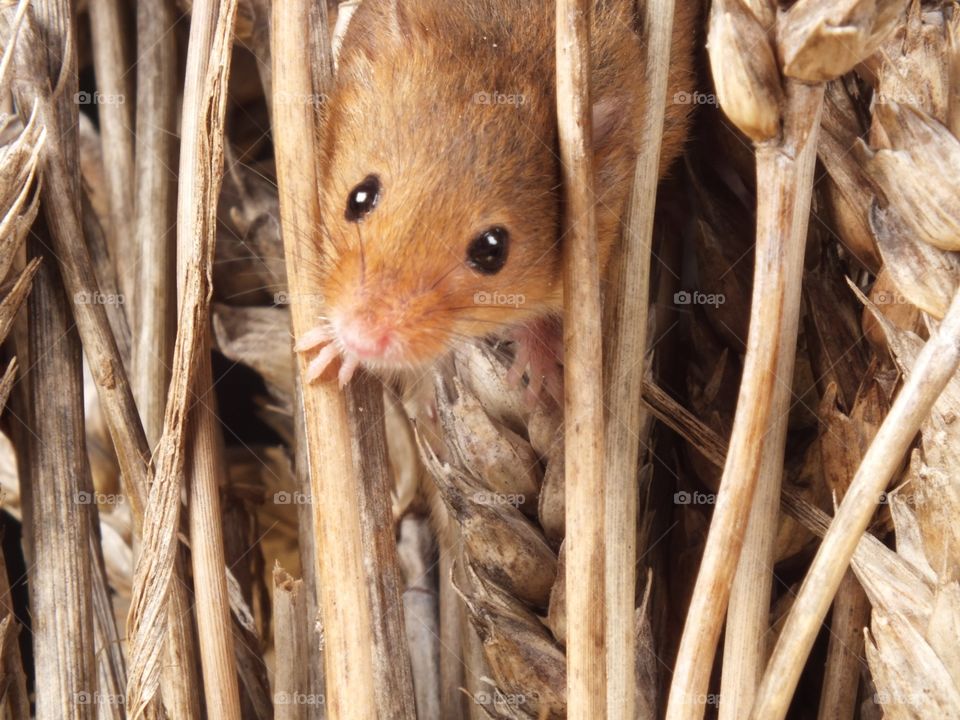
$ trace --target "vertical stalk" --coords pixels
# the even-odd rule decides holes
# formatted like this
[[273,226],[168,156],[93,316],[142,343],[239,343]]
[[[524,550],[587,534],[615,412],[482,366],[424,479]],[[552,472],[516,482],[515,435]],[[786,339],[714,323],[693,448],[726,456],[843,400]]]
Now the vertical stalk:
[[604,334],[612,339],[605,356],[604,379],[606,406],[604,481],[606,492],[606,613],[607,652],[606,667],[608,718],[619,720],[632,720],[635,716],[636,684],[636,647],[635,614],[637,570],[636,551],[638,500],[637,468],[640,445],[648,435],[651,417],[641,403],[643,377],[646,367],[651,248],[671,50],[674,8],[674,0],[655,0],[643,4],[646,56],[644,64],[651,99],[638,134],[640,138],[632,191],[626,215],[626,226],[615,267],[617,273],[607,298],[609,323]]
[[[415,718],[411,673],[405,645],[399,573],[388,494],[383,428],[382,389],[370,376],[357,377],[345,397],[333,383],[302,384],[317,566],[316,580],[325,633],[326,710],[331,719]],[[322,246],[313,240],[320,218],[315,142],[316,116],[310,103],[273,103],[273,114],[282,229],[294,336],[307,332],[319,312],[308,269],[320,265]],[[303,49],[311,47],[310,4],[307,0],[274,3],[271,32],[273,92],[288,97],[308,97],[329,80],[329,54],[314,59],[317,70],[303,60]],[[306,371],[306,358],[297,359],[301,379]]]
[[556,49],[558,133],[565,194],[564,276],[564,373],[566,549],[566,584],[567,616],[578,620],[568,626],[567,649],[568,717],[572,720],[601,720],[606,717],[606,677],[604,545],[605,493],[603,467],[602,336],[592,148],[592,110],[590,88],[590,22],[593,2],[589,0],[556,0]]
[[[685,720],[702,717],[707,697],[711,669],[756,490],[767,451],[775,469],[782,463],[782,440],[770,439],[770,430],[779,420],[781,385],[791,386],[791,377],[780,374],[792,367],[800,305],[800,291],[823,89],[823,85],[811,86],[788,80],[782,137],[759,145],[757,152],[758,203],[756,256],[749,336],[735,418],[721,484],[675,667],[666,716],[668,720]],[[769,597],[755,601],[767,610]],[[785,432],[785,422],[777,432]]]

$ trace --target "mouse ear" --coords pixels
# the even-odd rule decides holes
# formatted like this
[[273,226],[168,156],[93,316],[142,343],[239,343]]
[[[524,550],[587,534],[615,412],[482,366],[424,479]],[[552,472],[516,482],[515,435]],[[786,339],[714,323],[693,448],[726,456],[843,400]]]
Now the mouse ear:
[[371,59],[383,50],[384,43],[401,44],[408,38],[410,28],[403,0],[382,0],[378,2],[367,0],[358,6],[349,20],[349,26],[345,46],[362,52]]
[[627,114],[627,103],[615,95],[606,95],[598,99],[593,103],[592,112],[592,141],[594,152],[598,154],[612,143],[620,140],[617,136],[623,125],[623,121]]

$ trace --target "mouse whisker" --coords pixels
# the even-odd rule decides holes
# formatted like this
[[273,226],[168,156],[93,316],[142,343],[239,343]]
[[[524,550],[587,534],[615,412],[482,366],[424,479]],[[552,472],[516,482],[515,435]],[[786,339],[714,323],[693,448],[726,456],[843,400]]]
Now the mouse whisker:
[[427,287],[427,292],[434,290],[438,285],[452,273],[457,269],[463,265],[463,261],[457,261],[451,268],[438,277],[436,281],[428,288]]
[[359,223],[359,222],[354,225],[357,234],[359,247],[360,264],[361,274],[360,282],[362,287],[365,286],[366,281],[365,274],[366,267],[365,258],[364,245]]

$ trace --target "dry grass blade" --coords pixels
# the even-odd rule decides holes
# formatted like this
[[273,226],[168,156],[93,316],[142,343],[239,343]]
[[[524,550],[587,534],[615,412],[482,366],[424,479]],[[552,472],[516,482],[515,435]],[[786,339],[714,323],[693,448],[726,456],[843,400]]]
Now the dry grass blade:
[[83,701],[97,691],[90,560],[91,506],[77,500],[92,489],[83,431],[81,362],[78,337],[68,331],[72,324],[66,297],[52,257],[46,253],[35,277],[28,303],[29,333],[29,357],[36,359],[21,387],[26,385],[16,412],[25,424],[14,431],[17,445],[26,450],[23,479],[25,525],[29,529],[32,554],[29,577],[32,616],[46,619],[42,626],[33,628],[35,669],[46,681],[48,692],[38,694],[35,718],[44,720],[61,717],[66,707],[74,718],[94,719],[96,707]]
[[432,562],[434,540],[427,519],[408,516],[400,522],[398,546],[398,553],[405,580],[406,590],[403,596],[407,635],[416,698],[417,720],[444,720],[440,708],[440,658],[438,616],[437,580],[435,566]]
[[876,504],[933,404],[960,364],[960,294],[954,299],[942,324],[924,348],[863,460],[817,553],[785,624],[764,676],[752,718],[783,718],[806,658],[821,622],[840,583],[858,541],[876,508]]
[[[783,356],[793,356],[796,337],[807,223],[823,88],[809,88],[795,83],[788,86],[783,137],[778,142],[758,148],[758,187],[770,188],[758,198],[756,262],[748,344],[733,430],[707,543],[687,617],[671,687],[667,715],[670,720],[701,717],[707,695],[710,670],[753,499],[754,492],[762,471],[780,466],[780,458],[764,457],[765,439],[784,408],[780,384],[788,387],[793,362]],[[769,443],[782,449],[782,436]]]
[[310,653],[304,638],[310,638],[309,623],[302,580],[295,580],[278,565],[273,570],[274,586],[274,631],[276,654],[276,677],[273,685],[277,720],[307,720],[311,703],[308,702]]
[[4,640],[0,646],[0,660],[3,676],[2,680],[3,694],[0,703],[0,716],[5,720],[16,720],[30,716],[30,700],[27,690],[26,676],[17,640],[19,629],[15,622],[15,616],[10,599],[10,590],[5,559],[0,553],[0,595],[3,599],[0,603],[4,614],[2,635]]
[[[330,718],[414,717],[415,711],[408,655],[396,655],[404,640],[398,566],[389,515],[383,442],[382,389],[374,379],[367,376],[355,379],[346,398],[329,382],[302,386],[317,565],[317,592],[321,599],[325,638],[327,692],[324,697]],[[322,263],[317,244],[304,241],[319,224],[316,169],[301,159],[319,155],[303,146],[313,147],[316,119],[310,104],[274,103],[275,154],[280,191],[280,206],[294,335],[301,336],[312,326],[317,310],[308,272]],[[274,5],[271,38],[284,37],[284,43],[272,42],[274,96],[310,97],[329,82],[328,56],[317,57],[313,66],[303,65],[302,48],[310,45],[309,4],[303,1]],[[301,354],[297,366],[303,378],[306,364]],[[317,28],[322,37],[326,28]]]
[[604,594],[599,597],[595,589],[604,587],[604,534],[605,496],[603,468],[604,437],[601,314],[594,188],[594,165],[591,145],[592,115],[590,88],[590,21],[593,3],[587,0],[556,0],[556,52],[558,135],[565,193],[563,261],[564,313],[564,355],[565,476],[567,552],[567,614],[579,620],[568,634],[567,648],[568,716],[574,720],[601,718],[606,716],[606,608]]
[[[139,248],[137,287],[147,302],[137,302],[130,321],[137,330],[132,342],[131,359],[134,391],[145,434],[151,448],[156,448],[162,432],[175,333],[176,301],[175,261],[176,163],[178,124],[177,116],[176,37],[170,30],[175,20],[173,0],[158,0],[154,2],[137,3],[137,120],[135,144],[134,219],[135,247]],[[165,707],[171,716],[193,717],[200,713],[200,692],[194,654],[195,641],[189,597],[182,583],[176,582],[171,585],[168,631],[164,652],[168,658],[161,671],[161,684]],[[181,548],[178,553],[176,572],[178,578],[184,577],[188,562],[187,550]]]
[[[49,75],[43,55],[44,45],[32,18],[28,12],[13,47],[16,77],[13,87],[21,112],[36,107],[38,119],[46,126],[48,134],[42,155],[44,177],[43,196],[57,262],[65,282],[90,368],[94,376],[126,483],[126,491],[136,515],[141,516],[148,480],[147,462],[149,451],[118,348],[110,328],[104,304],[97,299],[101,297],[88,249],[84,242],[75,182],[74,146],[67,143],[71,135],[62,131],[65,122],[55,101],[58,96],[61,104],[68,101],[63,94],[70,91],[69,64],[57,71],[63,73],[56,85]],[[7,23],[12,24],[13,7],[5,9]],[[51,97],[50,89],[53,85],[58,89]]]
[[150,447],[155,447],[162,431],[164,409],[174,337],[175,297],[175,235],[173,231],[175,214],[177,106],[176,70],[176,35],[168,30],[174,23],[174,0],[137,3],[137,86],[137,108],[134,227],[136,243],[140,250],[138,285],[144,297],[149,297],[152,301],[137,303],[137,332],[133,347],[134,391]]
[[[224,4],[214,3],[195,8],[193,36],[188,87],[193,94],[191,102],[185,101],[184,117],[192,120],[195,133],[186,133],[181,159],[181,195],[178,211],[178,234],[181,239],[182,284],[179,331],[174,353],[171,383],[166,410],[163,436],[157,451],[156,476],[151,488],[143,528],[142,549],[137,564],[128,625],[130,665],[126,704],[133,719],[143,716],[157,691],[167,613],[167,598],[174,569],[179,521],[181,480],[186,464],[187,417],[207,340],[211,267],[216,223],[216,206],[222,167],[222,127],[226,98],[226,80],[236,1],[227,0]],[[204,667],[207,690],[215,688],[224,694],[208,698],[209,711],[223,713],[220,717],[239,717],[239,707],[232,658],[225,659],[223,647]],[[216,571],[222,573],[222,561]]]
[[605,527],[606,671],[608,718],[632,719],[635,715],[635,642],[636,552],[638,489],[634,481],[641,443],[645,446],[651,419],[641,404],[641,389],[646,365],[651,246],[670,63],[674,8],[673,0],[644,3],[642,27],[646,28],[646,66],[651,102],[638,133],[640,153],[637,158],[632,189],[613,287],[606,300],[611,310],[605,334],[612,340],[606,349],[604,375],[607,416],[604,440]]
[[78,94],[77,100],[97,102],[110,218],[108,233],[110,251],[124,297],[131,299],[127,311],[133,312],[139,293],[134,293],[138,247],[132,242],[134,222],[134,135],[132,89],[134,74],[127,71],[132,65],[128,57],[131,51],[124,28],[124,5],[114,0],[90,0],[91,43],[98,88],[93,96],[88,97],[89,93]]

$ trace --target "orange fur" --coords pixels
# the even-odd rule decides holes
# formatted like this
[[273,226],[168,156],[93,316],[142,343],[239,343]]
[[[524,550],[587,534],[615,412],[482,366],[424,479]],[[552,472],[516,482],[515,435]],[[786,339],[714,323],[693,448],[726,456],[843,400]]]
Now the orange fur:
[[[415,366],[430,363],[462,340],[482,336],[561,311],[561,176],[557,150],[553,4],[518,0],[364,0],[354,15],[343,43],[338,73],[322,128],[323,176],[320,191],[328,264],[319,279],[331,321],[348,314],[391,327],[400,351],[396,365]],[[592,31],[592,93],[594,102],[597,212],[599,253],[604,268],[618,239],[635,163],[638,121],[650,101],[632,2],[597,0]],[[687,129],[690,106],[669,102],[677,92],[692,89],[692,46],[697,2],[682,0],[677,4],[661,174],[679,154]],[[495,224],[509,229],[511,241],[507,265],[496,275],[483,276],[464,264],[467,245],[479,233]],[[349,223],[343,216],[349,191],[371,173],[381,178],[382,194],[376,209],[360,223]],[[495,297],[514,303],[490,304],[482,300]]]

